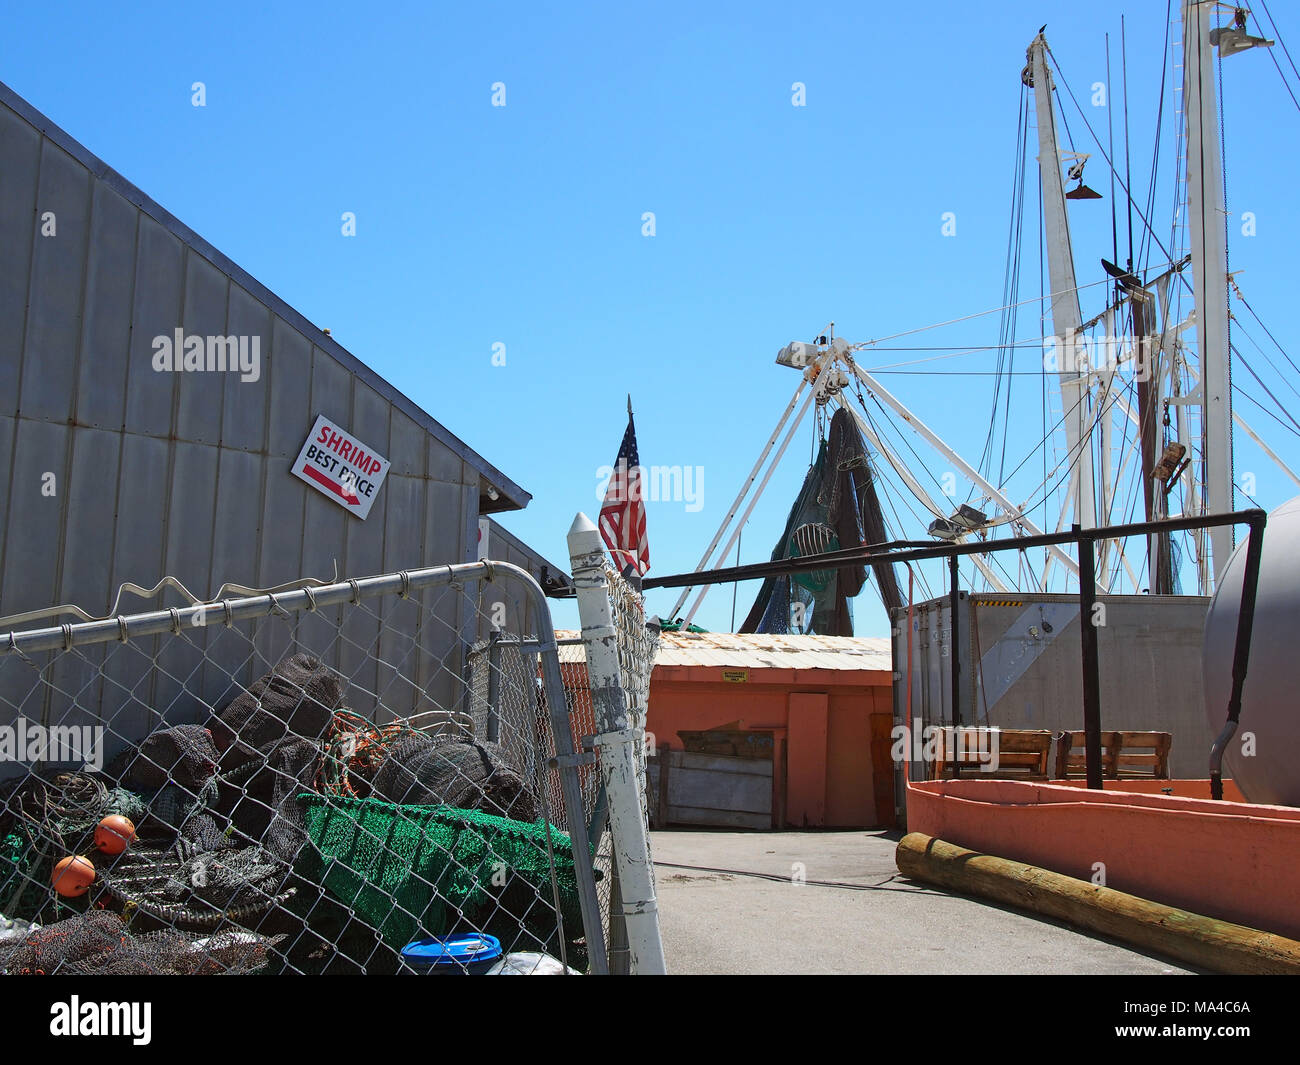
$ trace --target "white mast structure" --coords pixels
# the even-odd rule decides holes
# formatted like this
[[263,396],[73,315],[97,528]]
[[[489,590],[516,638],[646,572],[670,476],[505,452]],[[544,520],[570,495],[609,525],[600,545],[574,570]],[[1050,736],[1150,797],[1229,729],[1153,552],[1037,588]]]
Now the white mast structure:
[[[1200,371],[1205,502],[1208,513],[1230,512],[1233,508],[1233,452],[1227,314],[1228,306],[1226,220],[1210,19],[1213,3],[1184,0],[1184,103],[1187,125],[1187,166],[1188,212]],[[1209,530],[1215,584],[1232,552],[1234,530],[1228,525]]]
[[[1178,265],[1155,281],[1162,321],[1160,347],[1166,361],[1157,385],[1170,384],[1167,401],[1177,414],[1177,436],[1185,446],[1190,443],[1183,406],[1202,406],[1203,496],[1191,468],[1183,470],[1191,512],[1228,513],[1234,506],[1232,423],[1235,419],[1297,485],[1300,479],[1231,408],[1228,332],[1226,217],[1212,52],[1217,45],[1222,56],[1274,42],[1246,35],[1240,16],[1236,27],[1210,28],[1211,8],[1240,10],[1215,0],[1183,0],[1184,36],[1187,192],[1200,372],[1191,395],[1178,395],[1179,336],[1192,322],[1169,326],[1169,293]],[[722,565],[810,406],[834,401],[850,411],[863,432],[922,505],[950,529],[947,538],[959,541],[1007,523],[1031,537],[1044,531],[998,487],[982,476],[913,412],[852,359],[852,352],[870,347],[833,337],[833,322],[817,344],[790,343],[776,361],[802,370],[802,381],[695,571]],[[1058,355],[1058,384],[1067,443],[1070,495],[1061,511],[1058,532],[1071,511],[1082,528],[1098,526],[1092,443],[1093,428],[1101,430],[1104,515],[1118,492],[1110,478],[1122,476],[1133,456],[1126,456],[1112,475],[1109,423],[1112,405],[1137,426],[1137,416],[1112,389],[1115,365],[1134,356],[1136,350],[1108,351],[1107,368],[1097,375],[1102,388],[1094,427],[1092,380],[1096,371],[1080,355],[1083,330],[1072,252],[1045,39],[1041,31],[1028,48],[1023,80],[1034,89],[1053,323]],[[923,438],[947,464],[983,494],[980,505],[993,503],[1000,512],[975,525],[965,524],[960,512],[949,519],[892,450],[842,395],[852,375]],[[1234,530],[1225,526],[1209,531],[1213,568],[1198,558],[1199,591],[1208,595],[1232,552]],[[798,412],[726,544],[713,555],[798,405]],[[1046,591],[1052,564],[1059,562],[1077,579],[1079,565],[1060,548],[1052,546],[1038,589]],[[971,560],[995,589],[1006,588],[980,555]],[[1116,559],[1137,586],[1138,578],[1124,556],[1123,545],[1115,541]],[[1107,323],[1107,346],[1113,343],[1114,306],[1097,317]],[[685,618],[689,624],[711,586],[704,585]],[[676,617],[693,589],[684,588],[669,617]],[[1098,592],[1109,591],[1105,564],[1097,572]],[[1138,454],[1138,477],[1151,477]],[[1155,573],[1153,536],[1150,577]],[[798,398],[810,384],[801,407]]]
[[[1188,207],[1200,372],[1197,390],[1202,409],[1202,437],[1206,510],[1210,513],[1230,513],[1234,502],[1233,422],[1228,329],[1228,276],[1225,202],[1213,48],[1218,45],[1220,58],[1257,46],[1271,46],[1273,42],[1247,35],[1240,21],[1237,27],[1211,28],[1211,17],[1216,7],[1237,10],[1214,0],[1185,0],[1183,10],[1184,100],[1187,128],[1187,175]],[[1232,551],[1235,529],[1226,525],[1209,531],[1215,583],[1220,577]]]
[[1084,528],[1096,527],[1096,512],[1090,415],[1091,371],[1087,363],[1077,358],[1082,321],[1077,290],[1052,99],[1052,81],[1047,62],[1047,43],[1041,31],[1028,48],[1029,69],[1025,72],[1035,96],[1042,187],[1043,219],[1048,256],[1053,326],[1058,348],[1058,380],[1067,445],[1067,463],[1075,466],[1073,511],[1077,522]]

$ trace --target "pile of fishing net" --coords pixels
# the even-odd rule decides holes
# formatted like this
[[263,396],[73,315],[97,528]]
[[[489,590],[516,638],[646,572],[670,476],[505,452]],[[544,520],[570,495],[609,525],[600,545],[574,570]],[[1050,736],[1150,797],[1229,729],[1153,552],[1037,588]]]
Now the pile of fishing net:
[[289,881],[290,870],[285,863],[256,845],[201,852],[186,859],[174,848],[132,847],[99,870],[97,882],[122,911],[170,927],[193,930],[211,929],[231,922],[247,926],[257,918],[285,904],[297,891]]
[[[136,933],[158,928],[181,938],[234,927],[292,937],[281,967],[310,967],[304,956],[346,953],[354,968],[397,966],[395,951],[418,933],[440,935],[465,927],[497,933],[505,945],[556,950],[558,924],[550,855],[565,925],[581,934],[570,840],[542,821],[540,783],[521,776],[500,746],[419,733],[400,722],[379,727],[341,705],[345,681],[317,658],[300,653],[287,656],[202,725],[165,726],[116,757],[102,773],[32,774],[0,793],[0,914],[55,926],[90,903],[126,914]],[[96,880],[87,896],[61,900],[49,887],[53,863],[74,853],[92,856]],[[95,825],[110,812],[126,815],[136,827],[135,841],[118,856],[102,855],[91,848]],[[134,958],[127,937],[117,954]],[[374,846],[374,832],[382,828],[383,846]]]
[[[420,934],[445,935],[462,928],[496,935],[505,950],[539,950],[560,954],[558,909],[570,945],[582,936],[582,919],[570,838],[552,826],[512,820],[477,811],[440,806],[399,805],[374,799],[354,800],[308,794],[302,796],[312,848],[304,848],[297,869],[304,878],[319,883],[379,933],[385,943],[397,949]],[[576,950],[568,946],[571,963]]]
[[0,942],[0,972],[9,975],[85,974],[90,975],[182,975],[254,973],[267,965],[269,948],[281,937],[265,937],[242,931],[231,931],[203,938],[166,930],[134,935],[119,915],[98,909],[71,917],[31,932],[24,940]]
[[49,887],[54,864],[70,854],[84,853],[90,849],[96,824],[105,816],[118,813],[138,824],[145,822],[149,811],[143,798],[92,773],[60,772],[44,776],[34,775],[6,783],[0,790],[0,912],[13,919],[52,919],[62,912]]
[[[831,420],[829,438],[821,441],[815,462],[810,466],[771,558],[776,561],[886,542],[890,537],[876,488],[876,474],[862,434],[846,408],[835,412]],[[842,636],[853,636],[852,598],[860,592],[867,577],[867,569],[856,563],[833,568],[765,579],[749,613],[738,631],[745,633],[811,633]],[[898,607],[902,600],[893,565],[880,561],[870,566],[886,609]]]
[[400,738],[391,748],[375,775],[372,791],[374,796],[394,803],[412,805],[440,805],[469,810],[478,810],[516,821],[533,822],[539,817],[537,801],[524,778],[509,765],[501,748],[493,743],[467,743],[435,738],[418,733]]

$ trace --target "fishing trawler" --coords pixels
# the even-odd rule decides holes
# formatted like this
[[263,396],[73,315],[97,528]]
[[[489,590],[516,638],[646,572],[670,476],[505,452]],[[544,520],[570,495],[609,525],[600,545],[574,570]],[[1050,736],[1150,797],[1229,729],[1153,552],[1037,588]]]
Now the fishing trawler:
[[[1275,508],[1262,543],[1264,492],[1233,463],[1238,432],[1249,438],[1292,485],[1300,479],[1258,420],[1264,417],[1291,433],[1300,426],[1267,383],[1271,374],[1294,390],[1293,359],[1258,315],[1229,268],[1219,90],[1238,53],[1275,49],[1292,63],[1267,9],[1253,27],[1245,7],[1183,0],[1180,34],[1168,35],[1158,114],[1174,127],[1157,134],[1149,191],[1137,190],[1112,128],[1098,129],[1071,88],[1042,30],[1031,40],[1023,69],[1006,279],[994,370],[991,417],[983,455],[971,461],[871,364],[887,343],[924,330],[863,342],[837,336],[833,324],[781,348],[775,361],[800,373],[798,387],[699,564],[696,599],[684,579],[648,583],[683,588],[669,616],[689,626],[711,582],[762,577],[764,585],[741,631],[853,635],[843,607],[871,572],[892,620],[895,721],[905,728],[977,728],[1026,739],[1000,759],[1007,779],[911,757],[898,766],[897,803],[909,829],[1086,879],[1109,868],[1115,887],[1199,913],[1300,939],[1293,905],[1269,886],[1293,880],[1300,853],[1300,725],[1290,696],[1300,679],[1288,642],[1300,615],[1292,546],[1300,540],[1300,501]],[[724,568],[773,471],[810,411],[822,444],[769,563]],[[1071,211],[1095,211],[1098,158],[1109,172],[1113,248],[1083,284],[1076,275]],[[1039,292],[1027,296],[1021,279],[1026,207],[1038,198],[1046,274]],[[1026,453],[1015,453],[1011,429],[1025,430],[1029,406],[1041,408],[1042,435]],[[1011,404],[1016,375],[1030,372],[1041,381],[1041,402]],[[1016,313],[1033,302],[1044,310],[1042,335],[1020,339]],[[1160,182],[1172,179],[1170,225],[1158,228],[1154,212]],[[1250,502],[1251,535],[1237,545],[1238,498]],[[1174,163],[1160,159],[1161,136],[1172,139]],[[976,355],[959,349],[919,361]]]

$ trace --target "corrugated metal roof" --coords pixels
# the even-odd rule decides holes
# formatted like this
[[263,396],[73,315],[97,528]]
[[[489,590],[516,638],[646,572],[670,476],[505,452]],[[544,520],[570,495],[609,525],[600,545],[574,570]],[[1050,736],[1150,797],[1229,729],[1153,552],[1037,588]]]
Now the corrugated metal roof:
[[[891,670],[892,666],[890,640],[883,637],[839,637],[807,635],[704,633],[663,633],[655,663],[656,667],[690,666],[753,669]],[[561,662],[583,662],[584,657],[581,644],[561,644],[559,649]],[[575,631],[556,631],[559,639],[577,639],[580,634]]]

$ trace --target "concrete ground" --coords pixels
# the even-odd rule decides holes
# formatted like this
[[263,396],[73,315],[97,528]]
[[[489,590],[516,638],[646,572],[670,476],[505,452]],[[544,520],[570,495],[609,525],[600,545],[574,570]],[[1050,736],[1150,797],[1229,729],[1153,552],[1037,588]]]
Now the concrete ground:
[[1184,966],[1073,930],[1055,922],[905,880],[893,862],[898,833],[876,831],[767,833],[687,830],[652,832],[662,933],[669,973],[1006,974],[1170,974],[1190,972]]

